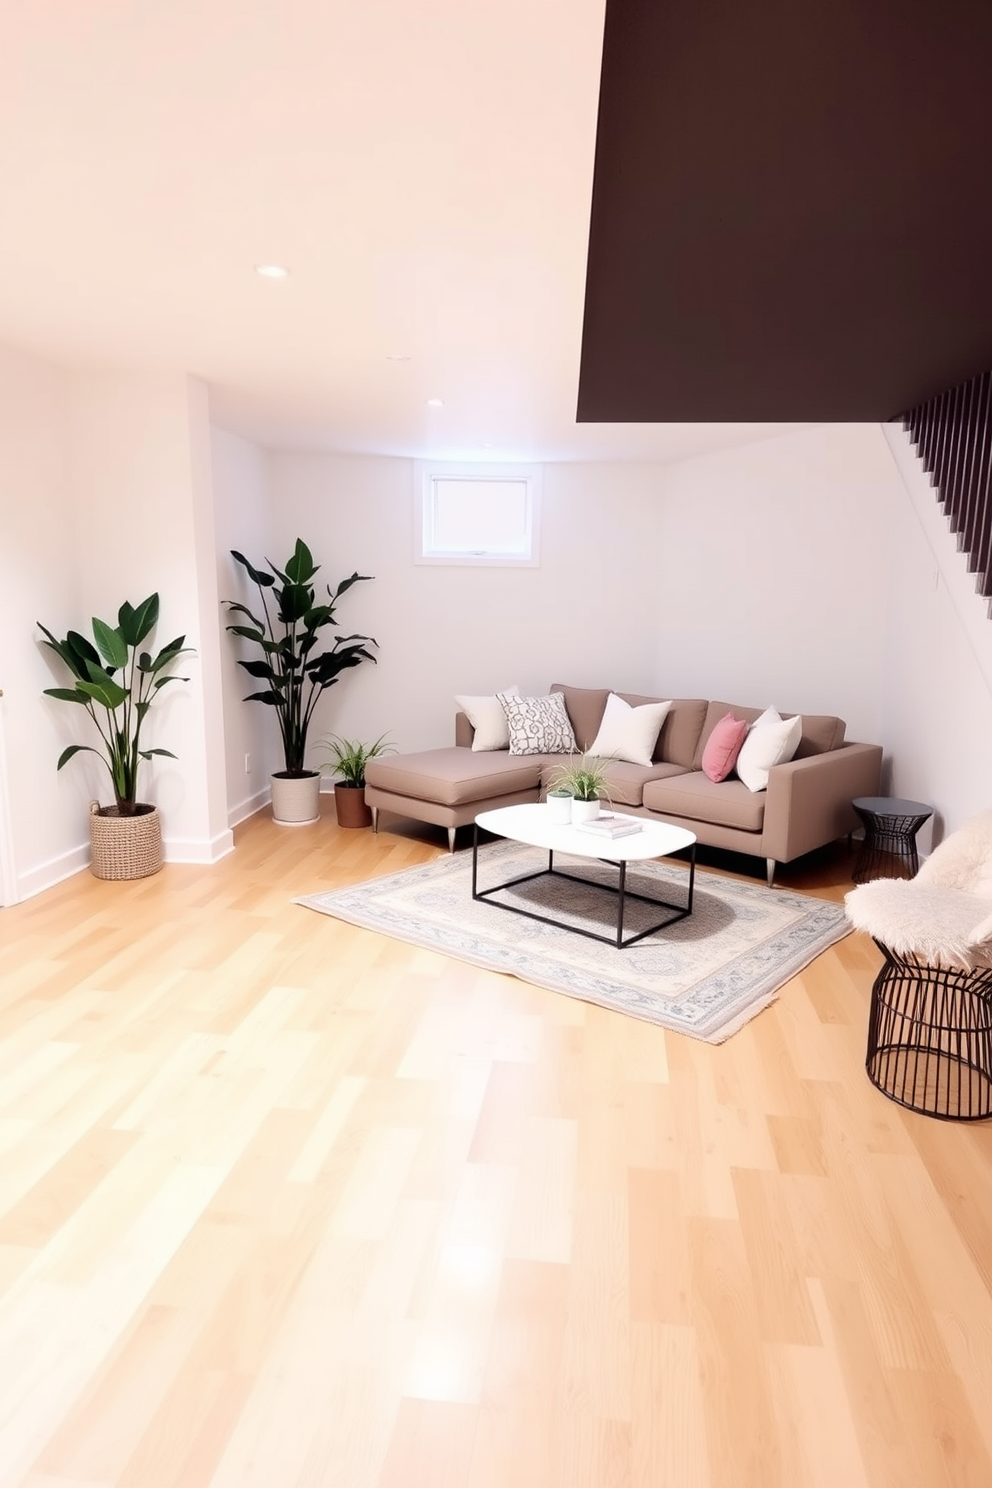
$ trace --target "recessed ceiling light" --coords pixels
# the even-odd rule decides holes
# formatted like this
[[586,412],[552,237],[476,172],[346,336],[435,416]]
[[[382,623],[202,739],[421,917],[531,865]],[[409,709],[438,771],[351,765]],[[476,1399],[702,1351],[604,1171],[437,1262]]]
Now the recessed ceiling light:
[[258,275],[264,278],[275,280],[283,280],[289,277],[289,271],[285,266],[273,263],[265,263],[256,265],[255,270]]
[[426,400],[427,406],[433,408],[440,408],[444,406],[443,400],[439,398],[433,397]]

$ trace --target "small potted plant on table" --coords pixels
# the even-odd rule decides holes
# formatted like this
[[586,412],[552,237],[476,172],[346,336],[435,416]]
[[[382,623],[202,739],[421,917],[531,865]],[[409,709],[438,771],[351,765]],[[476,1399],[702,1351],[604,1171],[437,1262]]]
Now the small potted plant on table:
[[607,761],[591,756],[584,755],[557,768],[550,778],[548,793],[565,792],[571,796],[571,822],[591,820],[599,816],[601,799],[609,799],[607,784]]
[[275,709],[282,740],[285,767],[271,776],[273,820],[285,825],[298,825],[318,820],[321,771],[308,769],[305,760],[309,728],[316,705],[323,692],[337,682],[342,672],[376,658],[367,647],[376,645],[375,639],[363,635],[337,636],[331,649],[320,649],[324,633],[337,625],[336,606],[341,596],[356,583],[369,580],[356,572],[333,588],[327,584],[328,601],[318,601],[312,581],[318,570],[308,547],[299,539],[282,570],[269,563],[270,573],[256,568],[238,550],[231,554],[245,570],[258,591],[261,613],[257,614],[240,602],[226,601],[229,610],[250,622],[229,624],[227,630],[259,647],[261,658],[238,663],[251,676],[267,684],[263,690],[249,694],[245,700],[262,703]]
[[81,706],[88,712],[100,736],[102,748],[79,744],[69,745],[58,758],[58,770],[79,752],[91,752],[101,758],[109,771],[116,804],[102,807],[94,799],[90,807],[91,871],[97,878],[120,880],[141,878],[159,870],[163,861],[161,822],[156,806],[137,800],[138,762],[156,755],[175,758],[171,751],[162,748],[140,749],[141,728],[153,701],[168,682],[189,680],[175,675],[170,669],[183,654],[192,654],[182,635],[171,641],[155,655],[138,649],[153,631],[159,616],[159,595],[154,593],[136,607],[127,602],[120,607],[116,628],[96,617],[91,621],[95,645],[74,630],[60,641],[43,624],[44,644],[60,658],[72,674],[73,686],[44,689],[46,695]]
[[384,734],[371,743],[349,740],[334,736],[321,741],[332,757],[323,768],[339,777],[335,782],[334,789],[337,820],[340,827],[357,828],[370,826],[372,821],[371,810],[366,803],[364,794],[366,766],[369,760],[391,751],[392,746],[386,742]]

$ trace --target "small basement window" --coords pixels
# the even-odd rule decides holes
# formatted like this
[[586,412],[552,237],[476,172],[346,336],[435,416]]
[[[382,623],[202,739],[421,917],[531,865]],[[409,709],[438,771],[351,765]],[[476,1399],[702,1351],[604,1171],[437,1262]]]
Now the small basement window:
[[415,561],[423,563],[466,565],[537,566],[541,467],[529,466],[459,466],[417,462],[417,497]]

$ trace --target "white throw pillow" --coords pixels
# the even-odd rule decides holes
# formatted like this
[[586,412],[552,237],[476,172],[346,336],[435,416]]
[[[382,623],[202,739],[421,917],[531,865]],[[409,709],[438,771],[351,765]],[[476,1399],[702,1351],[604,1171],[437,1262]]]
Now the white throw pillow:
[[500,701],[504,709],[509,737],[509,751],[511,755],[573,753],[578,750],[562,694],[533,697],[499,694]]
[[789,720],[782,720],[776,709],[769,707],[752,725],[738,755],[736,766],[737,775],[749,790],[756,793],[767,788],[770,769],[793,758],[800,741],[802,732],[802,719],[800,714]]
[[671,701],[632,706],[612,691],[608,697],[604,714],[596,737],[588,751],[590,755],[621,760],[644,766],[650,766],[662,724],[671,706]]
[[[508,749],[509,741],[505,713],[498,695],[480,696],[455,695],[456,706],[466,714],[474,730],[472,750],[478,752]],[[502,690],[503,695],[518,695],[520,690],[516,683]]]

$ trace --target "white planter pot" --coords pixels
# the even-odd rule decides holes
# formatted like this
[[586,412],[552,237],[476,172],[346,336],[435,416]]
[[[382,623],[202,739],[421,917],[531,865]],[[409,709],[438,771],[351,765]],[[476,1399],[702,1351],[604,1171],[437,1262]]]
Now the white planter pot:
[[588,800],[581,800],[573,797],[571,804],[571,820],[573,824],[579,822],[593,820],[599,816],[601,807],[600,799]]
[[290,778],[274,773],[270,778],[272,817],[277,824],[294,826],[309,824],[319,819],[319,801],[321,778],[319,771],[302,777]]
[[555,824],[568,824],[572,817],[572,798],[569,794],[557,795],[549,793],[546,799],[546,808],[548,819]]

